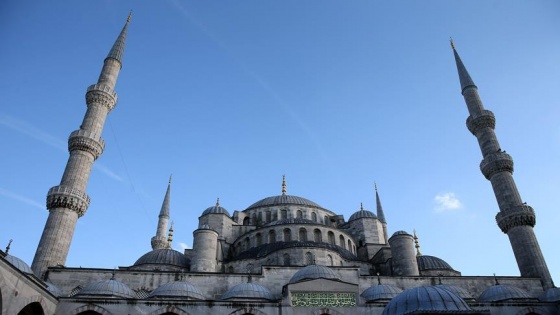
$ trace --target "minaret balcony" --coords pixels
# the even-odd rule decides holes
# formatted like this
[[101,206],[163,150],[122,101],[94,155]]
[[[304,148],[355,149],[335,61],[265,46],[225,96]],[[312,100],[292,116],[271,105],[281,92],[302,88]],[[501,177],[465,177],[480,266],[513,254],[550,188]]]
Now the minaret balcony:
[[94,157],[95,160],[101,155],[104,149],[105,145],[104,140],[99,137],[99,135],[87,130],[80,129],[71,133],[68,140],[68,147],[70,152],[77,150],[85,151],[91,153]]
[[95,104],[100,104],[108,108],[110,112],[115,106],[117,102],[118,98],[117,93],[109,86],[105,84],[95,84],[87,87],[86,98],[86,102],[88,106]]
[[533,227],[536,223],[536,217],[533,208],[525,204],[522,204],[506,210],[498,212],[496,216],[496,221],[503,233],[507,233],[511,228],[518,226],[528,226]]
[[492,111],[486,110],[482,110],[479,114],[475,115],[471,115],[467,118],[466,123],[468,129],[475,137],[477,133],[486,128],[494,129],[496,120],[494,115]]
[[487,180],[491,180],[492,176],[500,172],[505,172],[513,173],[514,165],[512,157],[508,154],[500,150],[498,152],[485,156],[483,160],[481,161],[480,166],[481,171]]
[[47,196],[47,201],[46,203],[47,209],[51,210],[55,208],[62,208],[69,209],[76,212],[78,215],[80,217],[84,215],[90,203],[90,197],[86,193],[74,188],[68,186],[62,185],[58,185],[60,186],[55,186],[49,189]]

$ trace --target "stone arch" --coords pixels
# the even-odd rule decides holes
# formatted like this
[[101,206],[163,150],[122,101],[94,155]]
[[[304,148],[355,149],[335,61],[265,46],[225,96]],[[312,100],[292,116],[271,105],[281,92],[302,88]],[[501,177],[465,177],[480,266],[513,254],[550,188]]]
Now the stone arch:
[[311,215],[311,219],[312,221],[317,222],[317,214],[314,212],[312,212]]
[[267,315],[267,314],[259,310],[252,307],[246,307],[235,310],[228,315],[249,315],[247,314],[256,315]]
[[161,315],[170,314],[185,315],[189,315],[189,313],[180,308],[179,308],[175,306],[169,305],[158,309],[146,315]]
[[25,305],[18,313],[18,315],[43,315],[45,314],[44,307],[38,302],[32,302],[30,303]]
[[301,210],[297,210],[296,213],[296,218],[300,219],[303,218],[303,212]]
[[[18,315],[20,314],[24,315],[31,314],[45,314],[45,311],[49,309],[45,302],[43,297],[38,295],[37,295],[26,298],[23,301],[20,305],[25,305],[18,313]],[[35,305],[40,306],[42,312],[36,313],[20,313],[28,306],[32,304]],[[49,310],[53,313],[54,313],[54,310]]]
[[339,236],[339,240],[340,246],[344,249],[346,249],[346,245],[344,236],[341,233]]
[[291,230],[289,228],[285,228],[283,231],[283,239],[286,243],[287,242],[291,241]]
[[303,227],[299,229],[299,241],[307,241],[307,230]]
[[314,232],[314,241],[317,242],[322,242],[322,235],[321,230],[317,229],[315,229]]
[[352,244],[350,239],[348,239],[348,250],[351,251],[352,251]]
[[252,225],[257,225],[257,217],[256,213],[253,213],[251,217],[251,221]]
[[100,306],[93,304],[87,304],[89,305],[84,305],[73,310],[70,314],[71,315],[75,315],[90,312],[95,312],[102,315],[112,315],[112,313]]
[[288,211],[286,209],[282,209],[280,212],[281,217],[279,218],[282,219],[287,219],[288,217]]
[[274,231],[273,229],[269,231],[269,242],[267,243],[275,243],[276,241],[276,236],[275,229]]
[[329,264],[329,266],[334,266],[334,264],[333,257],[331,255],[327,255],[327,261]]
[[243,225],[250,225],[250,219],[248,216],[244,218],[243,221]]
[[336,245],[335,238],[335,236],[333,232],[332,231],[328,231],[328,242],[332,245]]

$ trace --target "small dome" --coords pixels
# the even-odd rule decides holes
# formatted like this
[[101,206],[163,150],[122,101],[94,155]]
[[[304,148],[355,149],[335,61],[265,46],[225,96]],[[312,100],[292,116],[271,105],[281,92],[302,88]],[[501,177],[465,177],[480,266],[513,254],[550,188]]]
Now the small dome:
[[374,285],[363,291],[361,295],[365,300],[369,302],[371,301],[386,300],[390,300],[396,296],[404,290],[391,285],[377,284],[379,285]]
[[185,255],[175,250],[171,249],[156,249],[147,253],[142,256],[135,262],[133,266],[137,266],[147,264],[152,264],[171,265],[180,267],[185,268],[189,268],[189,261]]
[[234,286],[225,292],[222,296],[222,300],[233,299],[255,299],[276,300],[272,294],[268,289],[263,286],[253,283],[243,283]]
[[422,286],[405,290],[390,301],[384,310],[382,315],[391,315],[404,314],[416,311],[467,311],[471,310],[465,301],[455,294],[445,289],[434,286]]
[[442,288],[451,292],[455,294],[461,298],[465,300],[470,300],[474,299],[472,295],[466,290],[463,288],[456,286],[452,285],[448,285],[440,284],[441,285],[437,285],[437,287]]
[[373,212],[366,210],[362,210],[364,209],[360,210],[351,215],[349,219],[349,222],[357,219],[368,218],[378,219],[377,218],[377,217]]
[[412,234],[411,236],[408,232],[401,230],[400,231],[396,231],[391,237],[391,238],[399,235],[405,235],[413,237],[412,236]]
[[296,272],[289,282],[291,284],[299,282],[305,280],[324,279],[328,279],[340,281],[340,276],[333,270],[325,266],[319,265],[309,265]]
[[53,284],[49,282],[45,282],[45,283],[47,286],[47,290],[51,292],[54,296],[58,297],[62,296],[62,291],[57,287]]
[[174,281],[176,282],[167,283],[160,286],[149,294],[148,298],[171,297],[183,298],[203,300],[204,297],[201,291],[190,283],[183,281]]
[[284,225],[287,224],[319,224],[319,223],[308,219],[298,218],[290,218],[286,219],[283,219],[275,221],[273,221],[265,225],[266,226]]
[[493,302],[509,300],[520,299],[529,299],[531,298],[527,292],[522,289],[509,285],[495,285],[488,288],[479,296],[478,301],[481,302]]
[[229,217],[230,215],[228,211],[225,208],[218,205],[207,208],[203,211],[202,216],[209,214],[225,214]]
[[289,205],[299,205],[313,207],[323,209],[322,207],[314,202],[304,198],[296,196],[288,195],[280,195],[276,196],[273,196],[265,198],[249,206],[246,210],[262,207],[268,206]]
[[24,261],[17,257],[8,254],[3,258],[6,260],[11,264],[21,271],[28,274],[33,274],[33,272],[29,266]]
[[560,302],[560,288],[550,288],[542,293],[539,297],[539,300],[545,302]]
[[125,298],[135,298],[136,296],[134,292],[125,284],[119,281],[112,279],[108,280],[104,280],[91,283],[87,285],[76,294],[75,297],[84,296],[103,296]]
[[420,256],[416,256],[417,264],[418,262],[418,267],[420,271],[429,270],[454,270],[448,263],[438,257],[426,255],[422,255]]

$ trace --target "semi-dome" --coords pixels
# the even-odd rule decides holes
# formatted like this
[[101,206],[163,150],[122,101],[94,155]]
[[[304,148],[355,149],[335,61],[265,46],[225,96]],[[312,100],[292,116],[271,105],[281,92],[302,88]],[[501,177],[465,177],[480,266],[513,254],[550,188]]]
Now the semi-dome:
[[545,291],[539,296],[539,300],[541,301],[548,302],[560,302],[560,288],[559,288],[553,287],[555,288],[551,288]]
[[454,270],[449,264],[442,259],[439,258],[434,256],[426,255],[421,255],[416,257],[417,263],[418,263],[418,267],[420,271],[431,270]]
[[360,295],[367,301],[390,300],[402,292],[403,290],[394,286],[390,285],[382,284],[378,284],[370,287],[362,292]]
[[135,262],[133,266],[138,266],[148,264],[170,265],[184,268],[189,268],[189,261],[187,257],[183,254],[175,250],[171,249],[156,249],[147,253],[142,256]]
[[149,294],[148,298],[167,298],[171,297],[176,298],[181,298],[203,300],[204,297],[201,291],[190,283],[183,281],[176,281],[164,284],[163,284],[157,288]]
[[6,260],[15,267],[21,271],[28,274],[33,274],[33,272],[31,268],[24,261],[17,257],[8,254],[3,258]]
[[417,311],[439,312],[452,311],[469,311],[471,310],[465,301],[455,294],[442,288],[435,286],[422,286],[405,290],[391,300],[383,311],[383,315],[397,315],[409,313]]
[[265,287],[254,283],[243,283],[234,286],[225,292],[222,296],[222,300],[235,299],[258,299],[273,300],[275,299],[271,292]]
[[372,212],[367,210],[361,209],[350,216],[349,221],[349,222],[357,219],[368,218],[372,218],[377,219],[377,216]]
[[289,205],[299,205],[313,207],[323,209],[321,206],[316,203],[305,198],[300,197],[291,195],[280,195],[268,197],[256,202],[249,206],[246,210],[262,207],[268,206]]
[[228,211],[223,207],[218,205],[214,206],[209,207],[203,211],[202,216],[204,215],[211,214],[225,214],[229,217],[230,215]]
[[478,301],[483,302],[493,302],[509,300],[522,299],[530,299],[531,297],[525,290],[509,285],[501,285],[497,284],[484,290],[480,296],[479,295]]
[[325,266],[319,265],[309,265],[296,272],[292,277],[289,282],[291,284],[299,282],[305,280],[324,279],[328,279],[340,281],[341,279],[339,275],[333,270]]
[[286,218],[288,219],[283,219],[275,221],[273,221],[265,225],[266,226],[284,225],[287,224],[317,224],[319,223],[308,219],[300,218]]
[[86,296],[102,296],[107,297],[130,298],[135,298],[136,296],[134,292],[125,284],[121,282],[114,279],[104,280],[91,283],[87,285],[76,294],[75,297]]

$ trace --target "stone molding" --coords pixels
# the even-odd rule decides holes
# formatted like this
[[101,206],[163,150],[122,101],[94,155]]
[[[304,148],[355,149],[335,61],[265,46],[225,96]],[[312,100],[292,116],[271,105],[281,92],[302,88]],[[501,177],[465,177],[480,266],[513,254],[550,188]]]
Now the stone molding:
[[89,131],[80,129],[75,131],[71,133],[68,140],[68,144],[69,152],[76,150],[85,151],[91,153],[96,160],[104,151],[105,144],[104,140],[99,137],[95,134]]
[[84,215],[90,203],[90,197],[86,193],[74,188],[63,185],[55,186],[48,190],[46,205],[47,209],[51,210],[55,208],[65,208],[74,211],[78,214],[78,218]]
[[86,104],[89,106],[93,104],[99,104],[106,107],[109,111],[113,110],[116,105],[117,101],[117,95],[115,91],[110,87],[104,84],[95,84],[88,87],[86,94]]
[[512,157],[508,154],[504,152],[500,151],[493,154],[488,155],[481,161],[480,166],[481,171],[485,177],[485,178],[489,180],[497,173],[505,171],[512,173],[514,169],[514,165]]
[[536,223],[536,217],[533,208],[525,204],[522,204],[506,210],[499,212],[496,216],[496,221],[503,233],[507,233],[511,228],[518,226],[529,226],[533,227]]
[[492,111],[487,110],[483,110],[481,114],[474,116],[472,115],[467,118],[466,123],[468,129],[475,137],[478,132],[485,128],[489,128],[494,129],[495,127],[496,120],[494,115]]

